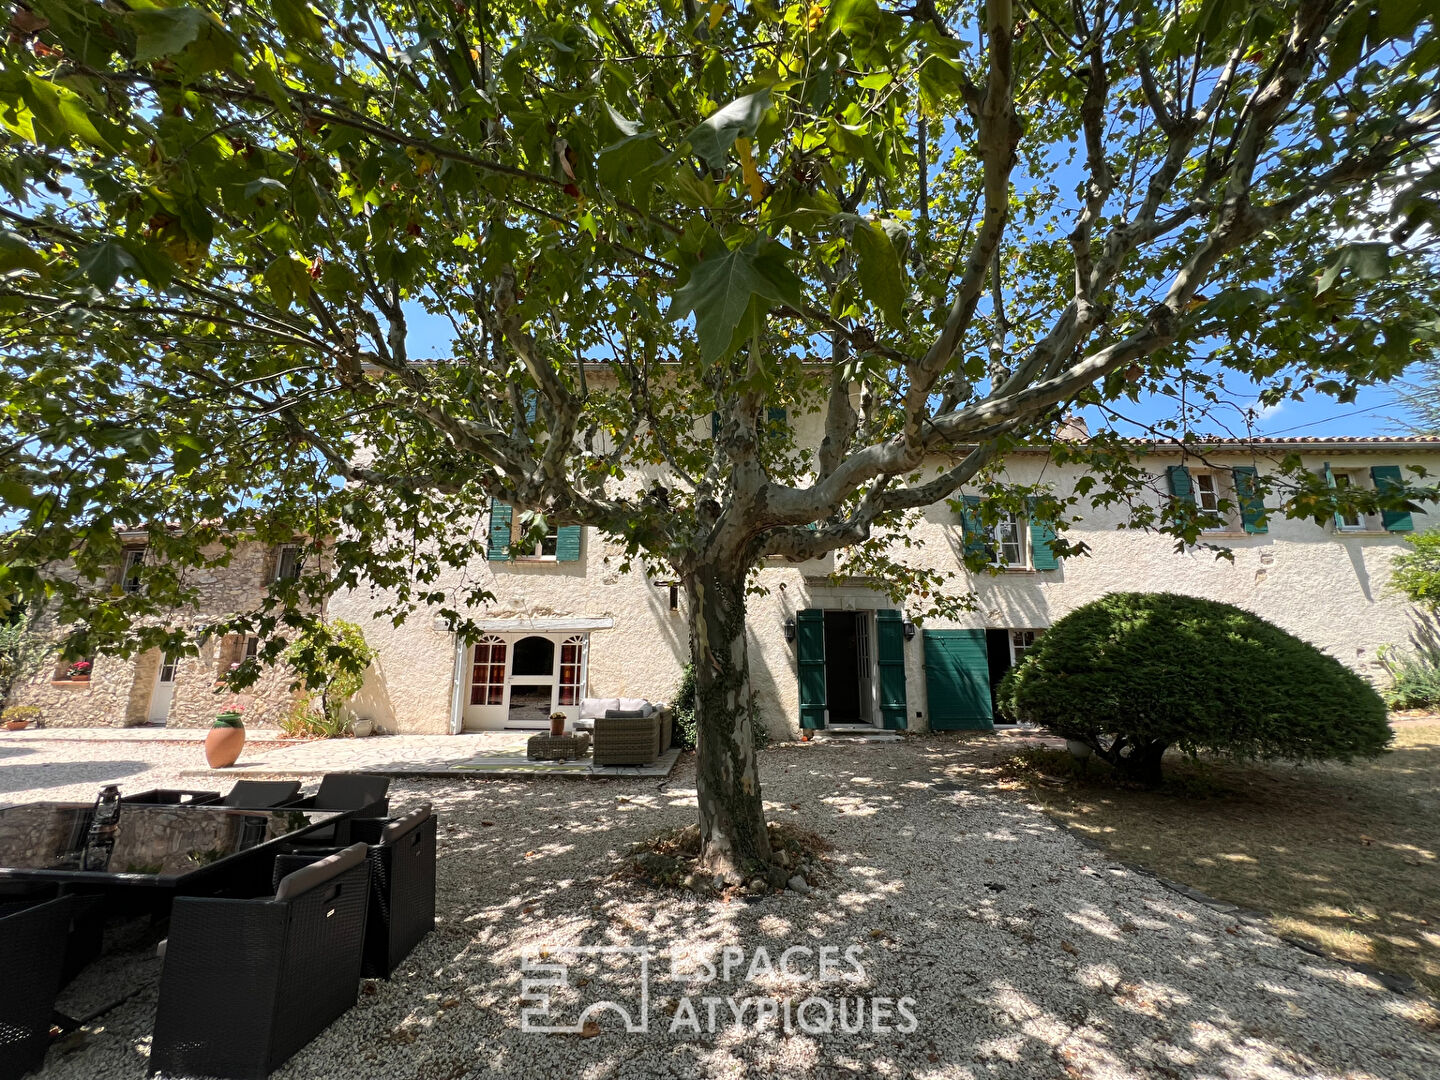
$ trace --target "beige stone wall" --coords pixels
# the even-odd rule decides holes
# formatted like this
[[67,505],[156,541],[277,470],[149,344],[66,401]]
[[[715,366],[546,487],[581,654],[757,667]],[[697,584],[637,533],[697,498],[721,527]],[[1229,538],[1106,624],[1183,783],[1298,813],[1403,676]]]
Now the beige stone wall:
[[[12,692],[11,703],[38,706],[47,727],[133,726],[146,724],[161,663],[160,651],[154,648],[129,659],[110,656],[96,656],[88,683],[57,679],[63,666],[55,655],[46,656],[32,676]],[[188,572],[187,579],[201,591],[196,608],[175,615],[175,621],[203,621],[255,608],[263,598],[266,584],[274,574],[275,549],[265,544],[240,545],[228,566]],[[214,694],[214,684],[230,654],[222,655],[231,639],[210,639],[201,646],[197,655],[179,658],[175,689],[166,724],[175,727],[208,727],[231,696]],[[257,685],[238,698],[246,706],[246,724],[273,725],[284,715],[293,699],[288,670],[278,667],[265,671]]]

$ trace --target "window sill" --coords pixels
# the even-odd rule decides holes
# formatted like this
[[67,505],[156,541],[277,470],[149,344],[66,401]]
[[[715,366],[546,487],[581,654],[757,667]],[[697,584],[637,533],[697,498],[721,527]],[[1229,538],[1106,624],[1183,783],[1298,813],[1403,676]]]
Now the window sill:
[[1332,530],[1333,535],[1342,538],[1351,538],[1382,537],[1396,535],[1393,531],[1382,529],[1367,529],[1336,529]]
[[551,556],[545,555],[535,556],[518,556],[509,561],[519,563],[555,563],[559,561],[557,556]]
[[51,685],[59,687],[86,686],[90,686],[91,678],[54,679],[51,680]]

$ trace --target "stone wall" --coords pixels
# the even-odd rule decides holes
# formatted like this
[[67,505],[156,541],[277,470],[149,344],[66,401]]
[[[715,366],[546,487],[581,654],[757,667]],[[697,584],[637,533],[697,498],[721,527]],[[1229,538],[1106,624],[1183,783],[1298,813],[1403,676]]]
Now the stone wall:
[[[146,724],[162,660],[159,649],[151,649],[129,659],[105,655],[94,657],[89,681],[66,680],[57,654],[47,654],[30,677],[12,691],[10,704],[39,706],[44,724],[55,727],[134,726]],[[187,572],[187,580],[199,588],[200,599],[194,608],[175,615],[176,622],[205,621],[257,608],[275,569],[275,547],[246,543],[237,548],[228,566]],[[238,638],[210,639],[200,646],[197,655],[181,657],[177,663],[175,689],[165,726],[209,727],[216,714],[237,698],[214,693],[214,684],[232,658],[244,658],[244,641]],[[288,711],[293,700],[288,669],[278,665],[265,670],[257,684],[237,699],[245,706],[246,725],[272,726]],[[58,634],[58,629],[40,622],[40,633]]]

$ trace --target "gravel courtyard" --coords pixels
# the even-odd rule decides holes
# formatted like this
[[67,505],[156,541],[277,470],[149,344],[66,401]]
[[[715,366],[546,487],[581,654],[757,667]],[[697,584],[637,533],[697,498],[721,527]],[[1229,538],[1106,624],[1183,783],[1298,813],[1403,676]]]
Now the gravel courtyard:
[[[1440,1074],[1440,1044],[1429,1003],[1387,992],[1362,974],[1317,958],[1111,863],[1012,796],[986,789],[962,740],[926,737],[901,744],[781,746],[761,756],[770,818],[810,827],[833,843],[834,880],[806,897],[792,892],[729,903],[649,890],[612,874],[632,842],[694,819],[693,765],[685,760],[668,781],[396,781],[391,805],[431,801],[440,815],[440,924],[390,982],[365,983],[357,1006],[274,1076],[358,1080],[462,1080],[473,1077],[847,1077],[1257,1077],[1433,1078]],[[129,790],[172,782],[199,754],[195,744],[66,743],[37,739],[0,741],[0,802],[93,796],[97,783],[114,780]],[[49,1052],[45,1080],[144,1078],[159,961],[145,942],[88,970],[68,992],[105,1000],[139,991],[92,1028]],[[538,1024],[569,1025],[593,1002],[616,1002],[643,1031],[628,1031],[619,1011],[601,1009],[584,1035],[522,1031],[522,1009]],[[566,952],[568,946],[650,946],[649,988],[643,1009],[637,954]],[[537,969],[568,967],[568,985],[550,991],[547,1013],[533,983],[546,970],[521,970],[526,954]],[[708,956],[717,970],[710,983],[687,982]]]

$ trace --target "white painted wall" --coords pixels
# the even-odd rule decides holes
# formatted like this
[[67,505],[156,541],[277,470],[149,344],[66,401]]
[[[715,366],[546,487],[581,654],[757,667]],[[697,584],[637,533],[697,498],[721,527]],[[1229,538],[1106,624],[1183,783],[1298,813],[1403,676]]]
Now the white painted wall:
[[[1090,556],[1065,560],[1058,571],[968,575],[960,566],[961,525],[944,504],[928,508],[914,536],[921,541],[906,557],[939,569],[960,570],[957,587],[976,591],[979,609],[962,620],[927,622],[931,627],[1046,627],[1072,609],[1113,590],[1169,590],[1238,604],[1310,641],[1370,678],[1381,675],[1375,654],[1381,645],[1406,642],[1411,629],[1407,604],[1388,590],[1390,560],[1405,547],[1403,533],[1339,534],[1331,527],[1273,517],[1264,535],[1237,534],[1213,538],[1234,550],[1233,563],[1200,549],[1174,553],[1171,539],[1117,528],[1121,517],[1110,511],[1094,511],[1069,536],[1089,543]],[[497,595],[479,618],[551,617],[614,618],[614,627],[590,634],[589,693],[668,700],[688,654],[683,592],[680,611],[669,611],[669,590],[647,581],[638,569],[621,573],[622,548],[586,528],[578,563],[482,563],[439,583],[442,588],[478,581]],[[453,634],[434,628],[433,615],[417,615],[398,628],[369,616],[381,600],[367,590],[334,598],[330,614],[360,623],[380,656],[355,710],[393,731],[441,733],[450,731],[455,650]],[[759,575],[769,594],[752,598],[749,621],[752,675],[762,714],[774,734],[786,738],[799,728],[794,645],[784,640],[784,621],[806,607],[892,608],[887,598],[862,586],[835,588],[824,581],[828,563],[803,566],[769,565]],[[1440,472],[1440,454],[1423,446],[1404,453],[1327,450],[1322,457],[1338,467],[1366,470],[1373,464],[1420,464],[1432,473]],[[1077,475],[1064,473],[1039,452],[1013,455],[1007,473],[1015,483],[1043,479],[1067,493]],[[910,728],[924,731],[925,700],[922,637],[906,645]],[[1158,476],[1179,456],[1156,453],[1147,465]],[[818,433],[819,417],[801,417],[800,442]],[[1254,464],[1253,457],[1206,455],[1218,465]],[[1416,515],[1416,531],[1435,524],[1434,515]],[[1322,455],[1304,463],[1318,471]]]

